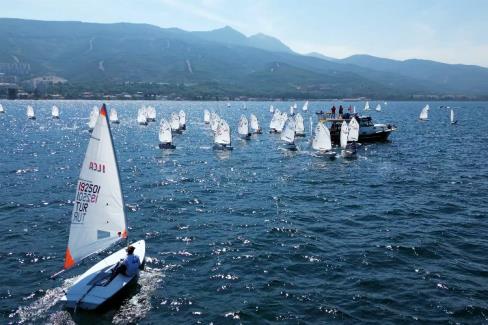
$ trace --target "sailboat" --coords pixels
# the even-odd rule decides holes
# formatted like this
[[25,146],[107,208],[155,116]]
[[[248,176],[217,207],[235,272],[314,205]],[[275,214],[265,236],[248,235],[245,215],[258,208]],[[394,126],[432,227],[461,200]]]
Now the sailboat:
[[455,120],[455,117],[453,109],[450,109],[450,120],[451,124],[456,124],[457,122],[457,120]]
[[231,142],[230,129],[230,128],[228,124],[224,119],[220,119],[215,133],[214,136],[214,147],[213,145],[214,150],[232,150]]
[[289,110],[290,112],[290,116],[293,116],[294,115],[294,111],[295,109],[294,105],[291,105]]
[[204,111],[204,122],[205,124],[209,124],[210,122],[210,113],[206,108]]
[[295,132],[295,136],[298,137],[305,137],[304,122],[303,118],[300,113],[297,113],[295,117],[295,128],[296,126]]
[[419,120],[423,121],[427,121],[428,119],[428,113],[430,108],[428,104],[422,109],[422,110],[419,116]]
[[210,122],[211,130],[215,133],[217,130],[220,120],[220,116],[216,113],[212,112],[210,118]]
[[281,119],[281,114],[279,110],[277,109],[276,109],[273,114],[269,127],[270,127],[270,133],[275,133],[279,132],[276,130],[279,128]]
[[28,119],[32,119],[35,120],[36,118],[33,107],[30,105],[28,105],[27,108],[27,112],[26,112]]
[[230,102],[228,102],[227,105],[228,108],[232,107],[231,106]]
[[335,152],[332,151],[332,145],[331,141],[330,132],[328,128],[324,124],[319,122],[315,129],[315,135],[312,142],[312,149],[316,150],[316,154],[320,156],[325,156],[331,159],[335,159]]
[[275,110],[274,109],[273,105],[270,105],[269,111],[270,113],[274,113]]
[[277,133],[281,133],[283,130],[286,122],[288,118],[288,116],[286,112],[284,112],[280,114],[279,122],[278,122],[276,130]]
[[159,148],[164,149],[176,149],[175,145],[173,145],[172,140],[172,132],[171,127],[169,123],[166,119],[163,118],[160,123],[159,138]]
[[240,138],[245,140],[249,140],[251,136],[251,134],[249,131],[249,124],[247,119],[245,115],[241,115],[239,122],[238,129],[238,134]]
[[307,112],[308,111],[308,107],[309,101],[306,101],[303,106],[302,109],[303,112]]
[[293,117],[289,117],[285,122],[285,124],[283,130],[281,134],[281,140],[285,142],[285,149],[287,149],[291,151],[295,151],[298,149],[297,148],[294,142],[295,138],[295,127],[296,129],[295,121]]
[[179,114],[175,112],[174,111],[171,115],[170,125],[171,127],[172,132],[175,133],[181,134],[182,132],[180,128],[180,121]]
[[155,107],[151,106],[147,106],[145,110],[145,113],[147,122],[155,122],[156,120],[156,111]]
[[382,109],[380,104],[377,104],[376,108],[374,109],[378,112],[381,112]]
[[[342,126],[341,129],[341,146],[345,149],[343,150],[342,151],[342,156],[345,158],[356,158],[357,154],[357,143],[359,136],[359,124],[355,118],[353,117],[350,121],[348,126],[347,129],[348,130],[347,137],[347,141],[345,147],[343,146],[342,131]],[[344,124],[345,120],[343,123],[343,127],[345,125]]]
[[5,113],[5,112],[4,108],[2,104],[0,104],[0,113]]
[[370,110],[369,101],[366,101],[364,109],[365,111],[369,111]]
[[92,132],[98,119],[99,113],[98,109],[95,105],[92,109],[92,110],[90,113],[88,125],[89,128],[89,132]]
[[146,108],[145,107],[138,109],[137,122],[140,126],[141,125],[147,126],[148,124]]
[[258,119],[257,118],[254,114],[251,113],[250,118],[250,128],[252,129],[252,133],[257,134],[261,134],[262,132],[261,128],[260,128]]
[[54,105],[52,107],[52,117],[53,119],[57,119],[61,118],[59,116],[60,112],[58,107]]
[[[100,110],[94,130],[90,138],[78,181],[71,222],[68,244],[65,257],[64,270],[54,275],[55,276],[64,271],[73,268],[86,258],[92,255],[103,251],[128,237],[127,224],[119,173],[112,137],[105,104],[103,104]],[[95,309],[114,296],[130,283],[137,280],[138,273],[131,276],[120,274],[112,278],[112,271],[116,264],[126,256],[125,249],[121,249],[96,264],[81,275],[67,291],[62,299],[68,308]],[[145,259],[145,241],[141,240],[132,244],[135,248],[135,254],[139,256],[141,263]]]
[[109,119],[110,123],[115,124],[119,124],[120,122],[118,118],[118,114],[116,109],[114,108],[113,107],[110,111],[110,114]]
[[180,110],[179,115],[179,129],[182,130],[186,130],[186,113],[182,110]]

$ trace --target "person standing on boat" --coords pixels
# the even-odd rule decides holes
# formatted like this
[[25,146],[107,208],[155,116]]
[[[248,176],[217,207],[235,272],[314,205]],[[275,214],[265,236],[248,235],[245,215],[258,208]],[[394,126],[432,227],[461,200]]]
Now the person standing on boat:
[[339,118],[342,118],[343,114],[343,107],[344,106],[340,105],[339,110]]
[[127,254],[126,258],[117,263],[112,272],[111,280],[115,278],[118,274],[122,274],[130,277],[136,275],[140,266],[140,261],[139,256],[134,254],[135,246],[129,245],[126,250]]
[[335,118],[336,110],[336,108],[334,104],[333,107],[331,109],[331,117],[334,118]]

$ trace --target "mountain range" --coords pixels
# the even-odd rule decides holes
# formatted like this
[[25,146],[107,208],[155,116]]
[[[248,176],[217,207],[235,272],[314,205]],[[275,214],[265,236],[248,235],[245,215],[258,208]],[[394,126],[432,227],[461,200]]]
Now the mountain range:
[[26,65],[30,68],[17,77],[24,79],[30,79],[41,76],[53,75],[66,79],[72,88],[88,90],[116,88],[123,90],[123,85],[135,84],[144,89],[151,85],[151,89],[177,89],[186,94],[197,94],[201,96],[236,96],[302,98],[329,98],[356,97],[408,99],[425,96],[464,97],[478,99],[488,98],[488,68],[469,65],[455,65],[416,59],[402,61],[386,59],[365,55],[356,55],[343,59],[334,59],[318,53],[303,55],[296,53],[278,39],[260,33],[249,37],[227,26],[218,30],[191,32],[175,28],[161,28],[153,25],[121,23],[111,24],[88,23],[72,21],[42,21],[0,18],[0,70],[20,64]]

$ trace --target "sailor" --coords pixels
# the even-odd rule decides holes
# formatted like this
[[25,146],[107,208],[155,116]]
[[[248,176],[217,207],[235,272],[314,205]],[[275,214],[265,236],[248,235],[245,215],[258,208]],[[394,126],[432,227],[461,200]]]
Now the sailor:
[[334,105],[331,109],[331,114],[332,116],[330,117],[335,118],[336,108]]
[[130,277],[136,275],[140,266],[140,257],[134,254],[135,246],[129,245],[126,250],[127,254],[125,259],[121,259],[113,269],[111,279],[115,278],[118,274],[122,274]]
[[339,110],[339,118],[342,118],[343,112],[343,107],[344,106],[340,105]]

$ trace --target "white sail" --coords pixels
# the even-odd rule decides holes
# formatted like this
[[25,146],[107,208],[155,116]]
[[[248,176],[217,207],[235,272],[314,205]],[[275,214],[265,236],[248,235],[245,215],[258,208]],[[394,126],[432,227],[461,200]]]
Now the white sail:
[[290,115],[293,115],[294,113],[295,108],[294,105],[291,105],[289,111],[290,111]]
[[228,102],[227,105],[228,108],[232,107],[231,106],[230,102]]
[[342,148],[346,148],[347,144],[349,130],[348,127],[346,120],[345,122],[344,120],[341,126],[340,143],[340,144]]
[[302,108],[303,112],[307,112],[308,110],[308,106],[309,102],[307,101],[306,101],[303,106]]
[[163,118],[160,123],[159,138],[160,143],[172,143],[172,136],[171,127],[169,123],[166,119]]
[[357,107],[353,106],[353,114],[356,114],[356,108]]
[[422,110],[419,116],[419,119],[422,120],[427,120],[428,118],[428,112],[430,108],[429,105],[426,105]]
[[369,101],[366,101],[364,109],[366,111],[370,110],[369,103]]
[[34,118],[35,116],[34,110],[32,106],[30,104],[29,106],[28,104],[26,113],[28,118]]
[[297,113],[295,117],[295,125],[296,129],[295,130],[296,134],[301,135],[302,135],[305,133],[304,126],[304,122],[303,118],[300,113]]
[[98,119],[99,113],[97,106],[93,107],[91,112],[90,113],[88,125],[89,129],[92,130],[95,128],[96,123]]
[[127,237],[127,230],[123,199],[117,162],[113,145],[111,133],[105,105],[103,105],[98,116],[95,127],[91,135],[78,181],[77,188],[71,220],[70,232],[64,267],[66,269],[70,268],[88,256],[107,248],[119,240]]
[[324,151],[328,151],[332,149],[332,145],[330,136],[330,132],[326,126],[322,123],[318,123],[315,129],[315,135],[313,139],[312,146],[313,150]]
[[274,113],[274,109],[273,105],[270,105],[269,111],[272,113]]
[[151,106],[147,106],[145,110],[145,114],[148,121],[155,121],[156,119],[156,111],[155,107]]
[[288,118],[288,116],[286,112],[282,112],[284,113],[280,113],[280,117],[278,121],[278,124],[276,130],[278,132],[282,132],[282,131],[284,128],[286,122]]
[[348,129],[349,131],[347,140],[350,141],[358,141],[359,135],[359,125],[356,119],[353,117],[350,121],[348,127]]
[[138,110],[137,121],[140,124],[147,124],[147,112],[145,107],[142,108]]
[[116,109],[114,108],[113,107],[110,111],[110,114],[109,119],[111,123],[120,121],[118,119],[118,114]]
[[381,105],[379,104],[377,104],[376,109],[376,111],[380,112],[381,110]]
[[282,140],[288,143],[294,143],[295,135],[295,120],[291,117],[287,119],[285,125],[281,134],[281,140]]
[[217,129],[214,136],[214,141],[216,144],[225,145],[230,145],[231,143],[230,130],[229,126],[225,120],[221,119],[220,119],[218,123]]
[[59,118],[60,112],[58,107],[54,105],[53,107],[52,105],[52,117],[55,118]]
[[250,128],[255,132],[259,131],[260,127],[259,126],[259,122],[257,118],[254,114],[251,114],[250,117]]
[[186,113],[182,110],[180,110],[179,115],[179,120],[180,128],[184,128],[186,125]]
[[248,120],[245,115],[241,115],[239,122],[238,129],[238,134],[243,136],[247,136],[249,133],[249,125]]
[[280,110],[275,110],[272,118],[270,122],[270,129],[272,129],[277,130],[279,127],[281,119],[281,113],[278,111]]
[[204,111],[204,123],[208,124],[209,122],[210,124],[210,113],[206,108]]
[[4,113],[5,112],[4,108],[2,104],[0,104],[0,113]]
[[450,119],[451,123],[454,123],[455,121],[454,112],[452,108],[450,111]]
[[172,131],[175,131],[179,130],[180,126],[180,121],[179,114],[175,112],[174,111],[171,115],[170,126]]
[[213,132],[216,132],[220,121],[220,116],[217,114],[213,112],[211,113],[210,124],[211,128]]

